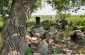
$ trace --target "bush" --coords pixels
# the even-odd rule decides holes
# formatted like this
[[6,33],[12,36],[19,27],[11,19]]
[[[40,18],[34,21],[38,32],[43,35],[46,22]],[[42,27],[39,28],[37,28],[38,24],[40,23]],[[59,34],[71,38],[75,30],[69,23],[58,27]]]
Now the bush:
[[34,26],[35,24],[35,22],[26,22],[26,27]]
[[79,17],[82,17],[80,18],[85,17],[85,15],[79,15]]
[[71,17],[73,16],[69,13],[65,16],[67,17]]
[[31,48],[28,48],[25,54],[26,55],[32,55],[32,51]]
[[84,26],[85,24],[85,20],[81,22],[81,25]]
[[41,24],[42,25],[46,28],[44,29],[49,29],[49,28],[54,22],[50,20],[43,20]]
[[0,19],[0,33],[2,29],[4,24],[4,20],[2,19]]

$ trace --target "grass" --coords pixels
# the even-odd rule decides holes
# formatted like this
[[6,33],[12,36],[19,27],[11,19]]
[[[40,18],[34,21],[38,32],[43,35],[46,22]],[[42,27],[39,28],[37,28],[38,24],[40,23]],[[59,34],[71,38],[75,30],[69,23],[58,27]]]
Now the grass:
[[4,23],[3,19],[0,19],[0,27],[2,27]]
[[32,55],[32,51],[31,48],[27,48],[27,50],[25,54],[26,55]]
[[[81,17],[81,16],[71,16],[71,17],[67,17],[66,19],[69,21],[69,23],[72,23],[72,25],[76,25],[78,23],[82,24],[82,25],[85,25],[84,21],[85,22],[85,16],[84,17]],[[60,17],[54,18],[54,16],[41,16],[41,23],[43,20],[51,20],[54,22]],[[33,25],[35,23],[35,18],[33,17],[30,20],[27,20],[28,23],[27,24],[29,24],[28,26],[30,26],[32,24]],[[30,24],[30,23],[32,23]]]
[[85,17],[71,17],[66,19],[70,22],[73,22],[74,25],[78,23],[79,22],[84,22],[85,21]]
[[[67,16],[67,18],[66,18],[70,24],[71,25],[70,28],[71,29],[75,28],[73,27],[77,25],[82,25],[83,26],[83,30],[85,30],[85,16]],[[41,22],[44,20],[51,20],[53,23],[60,17],[54,18],[54,16],[40,16],[41,20]],[[31,17],[33,18],[27,20],[26,23],[26,27],[35,26],[36,20],[35,22],[35,17]],[[4,23],[3,19],[0,19],[0,34],[1,36],[1,31]],[[46,24],[45,26],[49,26],[50,28],[49,22],[48,25]]]

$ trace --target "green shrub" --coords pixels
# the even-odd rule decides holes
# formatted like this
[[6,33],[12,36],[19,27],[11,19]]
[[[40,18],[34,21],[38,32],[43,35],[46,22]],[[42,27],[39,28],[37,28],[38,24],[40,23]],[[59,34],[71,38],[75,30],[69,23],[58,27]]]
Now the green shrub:
[[77,25],[81,25],[82,21],[79,21],[75,24]]
[[26,27],[33,26],[35,25],[35,22],[26,22]]
[[82,17],[80,18],[85,17],[85,15],[79,15],[79,17]]
[[46,28],[44,29],[49,29],[49,28],[53,23],[53,21],[49,20],[43,20],[41,24],[42,25]]
[[25,54],[26,55],[32,55],[32,51],[31,48],[28,48]]
[[65,16],[69,18],[70,17],[71,17],[73,16],[69,13]]
[[83,26],[85,25],[85,21],[84,19],[81,23],[82,27]]
[[2,28],[4,24],[4,20],[2,19],[0,19],[0,33],[2,29]]

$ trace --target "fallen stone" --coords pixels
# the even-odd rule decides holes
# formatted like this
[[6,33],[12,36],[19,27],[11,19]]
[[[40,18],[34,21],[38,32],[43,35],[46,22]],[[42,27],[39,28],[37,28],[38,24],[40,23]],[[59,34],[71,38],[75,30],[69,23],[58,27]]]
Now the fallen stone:
[[41,55],[47,55],[48,49],[48,44],[46,43],[40,43],[36,49],[38,53],[41,53]]
[[44,39],[48,40],[51,39],[51,35],[47,32],[43,34]]
[[69,24],[67,20],[63,18],[63,20],[62,18],[60,22],[61,24],[61,28],[64,29],[66,28],[64,27],[68,25],[69,27]]
[[51,36],[52,38],[53,36],[54,35],[59,31],[56,29],[52,29],[54,30],[49,31],[49,33]]
[[40,53],[33,53],[33,55],[40,55]]
[[54,54],[55,50],[55,48],[49,48],[48,54],[50,55]]
[[45,31],[46,30],[42,27],[38,27],[40,28],[36,28],[34,29],[35,33],[41,33]]
[[52,38],[56,44],[57,42],[61,41],[61,36],[62,38],[61,34],[63,34],[61,32],[57,32],[55,35],[54,34]]
[[59,35],[54,35],[52,39],[53,39],[55,43],[59,42],[59,40],[60,42]]
[[73,35],[71,36],[71,40],[75,42],[79,42],[83,40],[85,40],[85,36],[84,33],[80,30],[75,30]]
[[10,55],[22,55],[20,53],[15,50],[16,51],[11,51],[7,54]]

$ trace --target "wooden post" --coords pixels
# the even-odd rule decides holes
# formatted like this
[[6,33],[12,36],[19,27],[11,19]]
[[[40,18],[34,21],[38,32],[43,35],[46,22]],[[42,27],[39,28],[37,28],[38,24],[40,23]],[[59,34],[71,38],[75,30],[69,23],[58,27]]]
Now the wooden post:
[[40,25],[40,17],[36,17],[36,25]]

